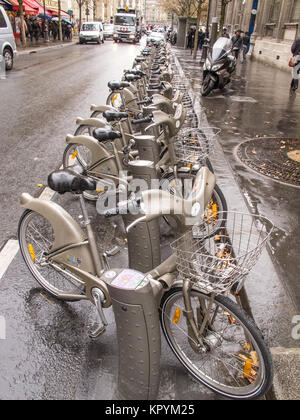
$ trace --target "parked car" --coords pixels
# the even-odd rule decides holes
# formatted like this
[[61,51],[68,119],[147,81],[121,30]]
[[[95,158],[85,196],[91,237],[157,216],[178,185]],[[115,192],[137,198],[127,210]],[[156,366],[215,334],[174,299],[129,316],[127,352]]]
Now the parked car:
[[14,57],[17,53],[15,40],[12,27],[8,17],[3,7],[0,5],[0,53],[5,61],[5,66],[6,70],[12,70],[14,61]]
[[156,32],[152,31],[147,38],[147,43],[158,43],[165,40],[165,34],[161,32]]
[[79,35],[79,42],[80,44],[90,42],[104,43],[104,33],[103,26],[101,22],[86,22],[82,24]]
[[104,31],[104,39],[113,38],[114,30],[114,25],[112,24],[105,24],[103,25]]

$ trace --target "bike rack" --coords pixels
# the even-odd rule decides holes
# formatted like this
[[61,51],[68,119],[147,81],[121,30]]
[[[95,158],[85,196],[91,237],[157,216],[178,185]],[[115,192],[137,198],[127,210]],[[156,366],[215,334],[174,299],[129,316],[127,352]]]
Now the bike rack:
[[160,378],[160,368],[161,342],[159,318],[157,305],[153,290],[149,279],[143,273],[129,269],[112,269],[103,274],[102,279],[106,282],[111,299],[116,323],[119,354],[119,365],[117,399],[124,400],[155,400],[158,394]]

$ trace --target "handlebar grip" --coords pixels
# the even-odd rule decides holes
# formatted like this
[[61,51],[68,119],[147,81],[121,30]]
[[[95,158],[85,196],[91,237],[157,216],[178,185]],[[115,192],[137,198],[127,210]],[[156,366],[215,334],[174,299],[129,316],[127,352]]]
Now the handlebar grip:
[[163,89],[163,84],[162,83],[158,85],[149,85],[149,89],[155,89],[153,90],[159,89]]
[[151,123],[153,118],[153,116],[151,115],[147,117],[142,119],[136,120],[132,120],[131,122],[133,125],[147,123]]
[[152,98],[147,98],[147,99],[140,101],[137,102],[137,105],[145,105],[152,104],[153,100]]

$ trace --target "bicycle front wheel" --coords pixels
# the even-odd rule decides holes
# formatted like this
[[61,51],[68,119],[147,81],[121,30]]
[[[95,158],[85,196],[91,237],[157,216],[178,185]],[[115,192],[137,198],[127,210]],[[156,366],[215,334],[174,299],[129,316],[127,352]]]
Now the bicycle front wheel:
[[[48,255],[54,241],[54,234],[52,226],[46,218],[39,214],[33,211],[25,211],[20,219],[18,233],[20,249],[24,260],[31,273],[41,286],[48,292],[55,297],[61,299],[62,294],[76,295],[77,296],[83,294],[85,289],[84,282],[75,279],[68,270],[58,265],[53,265],[48,259]],[[74,301],[76,298],[63,299],[65,300]]]
[[[191,295],[191,301],[195,319],[198,324],[199,333],[203,344],[199,346],[188,327],[187,319],[184,315],[185,308],[182,288],[173,288],[162,298],[160,315],[162,328],[167,341],[177,358],[194,378],[215,392],[229,398],[238,399],[252,399],[264,395],[270,388],[273,378],[273,367],[270,352],[264,341],[261,333],[253,321],[242,308],[225,296],[217,296],[212,304],[210,296],[192,288]],[[200,330],[203,319],[207,313],[209,321],[200,335]]]

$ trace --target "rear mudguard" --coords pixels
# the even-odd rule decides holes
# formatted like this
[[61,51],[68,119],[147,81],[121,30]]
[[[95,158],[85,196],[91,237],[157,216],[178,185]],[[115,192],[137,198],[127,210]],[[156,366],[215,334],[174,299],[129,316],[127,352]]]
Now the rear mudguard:
[[76,124],[80,126],[89,126],[97,128],[104,128],[108,126],[108,124],[106,121],[98,119],[99,118],[92,118],[84,119],[79,117],[79,118],[76,119]]
[[102,113],[106,111],[115,111],[115,108],[111,106],[105,105],[93,105],[95,104],[91,105],[90,110],[93,112],[97,111],[98,112],[102,112]]
[[[96,139],[94,137],[82,135],[83,136],[76,136],[68,135],[66,141],[69,144],[78,144],[82,145],[86,147],[91,151],[92,161],[92,165],[98,163],[96,162],[106,160],[93,169],[93,173],[94,172],[105,177],[105,175],[110,176],[117,178],[119,177],[119,172],[115,156],[113,154],[113,149],[111,153]],[[117,183],[119,181],[113,180]]]
[[54,241],[49,252],[52,254],[58,252],[50,258],[53,262],[62,263],[68,266],[72,271],[72,267],[76,267],[89,273],[96,275],[96,269],[94,265],[88,243],[87,242],[87,234],[71,216],[60,206],[55,202],[34,198],[30,194],[24,193],[21,196],[20,201],[21,207],[27,210],[31,210],[43,216],[52,226],[54,234]]

